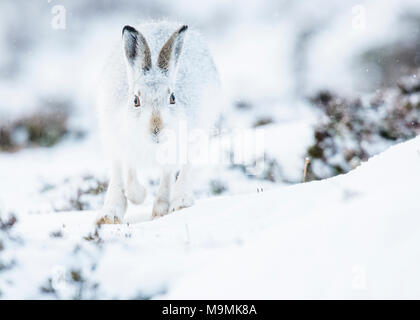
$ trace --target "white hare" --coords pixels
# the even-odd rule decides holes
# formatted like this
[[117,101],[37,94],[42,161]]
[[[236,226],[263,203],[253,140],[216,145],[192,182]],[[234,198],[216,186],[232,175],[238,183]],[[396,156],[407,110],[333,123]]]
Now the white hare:
[[[97,223],[122,223],[128,200],[135,204],[143,203],[147,190],[139,183],[138,174],[157,167],[161,168],[161,178],[152,213],[154,217],[164,215],[172,211],[191,206],[193,202],[191,169],[188,161],[172,163],[162,163],[158,156],[162,143],[168,140],[168,132],[174,134],[179,132],[180,123],[186,123],[190,128],[199,127],[204,130],[210,129],[218,115],[219,77],[208,49],[198,33],[187,27],[167,22],[147,22],[136,27],[124,26],[122,33],[122,45],[111,56],[106,66],[100,82],[97,104],[102,135],[105,147],[112,164],[109,184],[103,209],[97,215]],[[178,178],[174,176],[179,168]]]

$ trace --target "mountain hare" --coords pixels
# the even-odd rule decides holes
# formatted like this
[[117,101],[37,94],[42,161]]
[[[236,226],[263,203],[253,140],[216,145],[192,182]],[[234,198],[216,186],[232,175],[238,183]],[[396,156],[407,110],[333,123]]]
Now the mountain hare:
[[[138,174],[156,168],[161,170],[160,184],[154,202],[152,216],[156,217],[193,205],[191,165],[186,157],[178,156],[182,143],[172,137],[179,135],[181,126],[210,130],[218,116],[219,78],[211,56],[205,44],[198,33],[191,30],[185,25],[177,25],[167,22],[150,22],[135,27],[125,26],[122,31],[122,45],[111,56],[105,67],[100,83],[97,102],[101,130],[105,148],[112,163],[110,179],[103,209],[97,215],[97,223],[122,223],[128,200],[135,204],[141,204],[146,196],[146,191],[138,179]],[[162,145],[169,150],[175,151],[177,161],[162,161]],[[179,143],[172,145],[167,142],[175,140]],[[175,179],[178,168],[180,172]]]

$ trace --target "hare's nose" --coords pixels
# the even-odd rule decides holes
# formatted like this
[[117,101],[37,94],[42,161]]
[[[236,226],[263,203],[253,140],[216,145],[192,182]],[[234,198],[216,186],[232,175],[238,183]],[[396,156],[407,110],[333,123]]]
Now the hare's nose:
[[159,133],[162,129],[162,120],[160,116],[160,114],[152,114],[149,125],[149,128],[152,135],[158,135]]

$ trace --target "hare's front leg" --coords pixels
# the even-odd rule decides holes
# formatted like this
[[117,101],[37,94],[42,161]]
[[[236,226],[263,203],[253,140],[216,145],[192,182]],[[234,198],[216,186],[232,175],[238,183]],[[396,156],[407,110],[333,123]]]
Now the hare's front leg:
[[129,167],[126,172],[126,180],[125,189],[127,198],[134,204],[139,204],[143,203],[146,197],[146,192],[147,194],[145,187],[140,184],[138,180],[137,173],[135,169],[131,167]]
[[182,166],[174,186],[173,194],[169,210],[170,212],[178,210],[192,206],[194,203],[192,183],[192,168],[188,163]]
[[120,164],[114,163],[112,167],[110,180],[106,195],[104,204],[103,209],[99,212],[96,220],[97,224],[114,224],[121,223],[127,207],[127,200],[123,188],[122,169]]
[[173,176],[172,171],[168,170],[164,170],[162,173],[158,190],[154,203],[152,213],[153,218],[162,216],[168,213],[170,202],[170,193],[172,182]]

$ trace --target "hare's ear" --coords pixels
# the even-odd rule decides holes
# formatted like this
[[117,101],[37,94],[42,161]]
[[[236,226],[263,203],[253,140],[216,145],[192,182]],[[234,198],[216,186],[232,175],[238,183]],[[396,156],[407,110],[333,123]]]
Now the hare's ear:
[[134,28],[130,26],[125,26],[122,31],[123,45],[125,53],[126,58],[129,64],[133,67],[137,64],[141,67],[144,72],[145,72],[151,69],[152,65],[150,49],[143,35]]
[[159,54],[158,61],[158,67],[166,73],[173,68],[175,68],[178,62],[181,52],[184,40],[185,32],[188,28],[188,25],[184,25],[174,32],[164,45],[161,50]]

